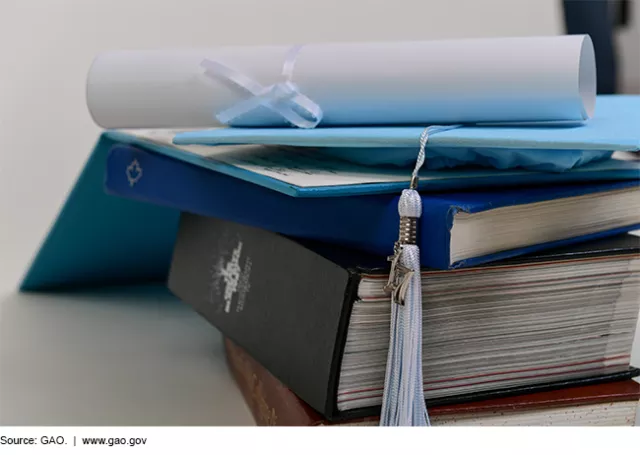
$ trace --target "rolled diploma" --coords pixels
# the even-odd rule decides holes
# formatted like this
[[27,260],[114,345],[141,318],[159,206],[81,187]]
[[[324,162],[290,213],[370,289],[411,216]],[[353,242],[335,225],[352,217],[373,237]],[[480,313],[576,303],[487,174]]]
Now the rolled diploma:
[[[596,90],[595,58],[592,42],[587,35],[474,39],[420,42],[351,43],[308,44],[302,47],[295,59],[292,80],[302,93],[319,105],[323,113],[321,126],[376,125],[416,125],[504,122],[582,121],[592,117],[595,108]],[[206,49],[118,51],[108,52],[97,57],[90,69],[87,84],[87,103],[94,121],[103,128],[201,128],[221,126],[215,115],[249,97],[248,93],[223,80],[206,76],[200,63],[205,59],[216,61],[236,70],[265,87],[284,81],[281,70],[291,46],[243,46]],[[232,126],[284,126],[283,118],[266,107],[260,107],[235,119]]]

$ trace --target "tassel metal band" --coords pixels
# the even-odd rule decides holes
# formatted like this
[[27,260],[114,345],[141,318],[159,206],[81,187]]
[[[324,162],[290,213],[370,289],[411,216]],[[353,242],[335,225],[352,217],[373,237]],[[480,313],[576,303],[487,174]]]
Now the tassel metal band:
[[417,234],[418,218],[408,217],[400,217],[399,240],[397,241],[401,244],[417,244]]
[[393,304],[404,305],[408,287],[414,271],[402,265],[400,262],[403,246],[408,245],[417,245],[417,236],[418,218],[412,217],[400,216],[399,237],[394,246],[394,255],[387,257],[391,263],[389,279],[384,288],[385,292],[389,293]]

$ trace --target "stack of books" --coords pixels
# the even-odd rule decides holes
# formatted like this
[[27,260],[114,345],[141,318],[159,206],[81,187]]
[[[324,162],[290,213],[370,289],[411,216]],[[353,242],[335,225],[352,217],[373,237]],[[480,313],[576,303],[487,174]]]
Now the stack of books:
[[[423,294],[423,350],[424,390],[435,424],[507,425],[528,424],[605,425],[634,424],[640,385],[629,379],[639,373],[628,365],[640,302],[640,238],[630,235],[621,235],[469,268],[448,271],[424,270],[422,274]],[[381,404],[389,336],[391,298],[382,289],[388,278],[388,268],[377,257],[324,244],[297,241],[268,231],[208,217],[184,213],[180,226],[169,282],[170,289],[227,335],[226,350],[230,367],[259,424],[276,425],[339,424],[376,424]]]
[[[640,238],[627,232],[638,228],[640,217],[639,177],[624,172],[599,181],[516,184],[500,184],[501,173],[494,174],[497,185],[472,189],[423,192],[422,253],[423,339],[424,392],[433,425],[634,425],[640,387],[633,379],[640,371],[629,364],[640,303]],[[390,275],[386,254],[397,233],[397,220],[389,220],[397,205],[397,193],[350,196],[292,197],[201,165],[193,147],[177,145],[168,140],[176,131],[137,131],[106,133],[109,145],[104,186],[109,194],[174,208],[181,212],[168,280],[169,289],[224,333],[229,366],[259,425],[377,425],[381,407],[390,334],[391,298],[384,288]],[[310,172],[320,165],[296,164],[292,172]],[[248,150],[226,148],[223,152],[247,154]],[[599,166],[623,162],[615,156]],[[566,174],[544,174],[548,177],[566,178]],[[143,175],[135,182],[130,170]],[[337,170],[338,161],[325,168]]]
[[[587,36],[533,39],[304,47],[292,58],[285,47],[214,51],[115,53],[99,58],[89,76],[88,101],[95,122],[106,128],[92,157],[109,199],[143,202],[126,213],[146,227],[130,237],[138,255],[156,257],[119,274],[166,279],[170,290],[223,333],[229,367],[259,425],[379,425],[386,382],[394,368],[387,359],[396,336],[391,319],[400,302],[388,285],[396,271],[389,259],[399,238],[399,194],[411,184],[423,205],[413,240],[419,248],[420,270],[410,270],[421,293],[421,366],[424,396],[432,425],[634,425],[640,396],[639,371],[630,362],[640,304],[640,237],[629,233],[640,228],[640,162],[629,157],[640,149],[640,96],[595,96],[591,43]],[[281,57],[295,66],[294,83],[265,88],[237,72],[237,67],[270,81]],[[144,207],[161,207],[177,216],[144,216]],[[476,76],[469,75],[468,55],[481,55],[488,65],[474,60]],[[417,51],[430,55],[428,68],[414,62]],[[412,170],[420,152],[426,152],[425,168]],[[243,87],[245,100],[229,93],[233,85]],[[217,111],[221,126],[203,129]],[[378,58],[387,58],[389,68],[381,70]],[[513,49],[527,47],[522,60]],[[281,116],[298,127],[283,126]],[[557,56],[553,69],[547,53]]]

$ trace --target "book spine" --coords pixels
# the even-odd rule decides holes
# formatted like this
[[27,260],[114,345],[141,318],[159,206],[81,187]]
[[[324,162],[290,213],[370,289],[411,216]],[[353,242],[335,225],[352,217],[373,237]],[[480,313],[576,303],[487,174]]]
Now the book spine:
[[189,214],[182,214],[168,282],[169,288],[176,296],[192,307],[225,335],[245,350],[282,382],[322,415],[330,415],[335,401],[332,384],[336,381],[346,311],[344,306],[351,304],[345,298],[353,280],[350,272],[290,239],[262,230],[226,221]]
[[226,358],[229,369],[251,412],[258,426],[311,426],[323,424],[323,418],[296,396],[262,366],[231,341],[225,338],[224,345]]

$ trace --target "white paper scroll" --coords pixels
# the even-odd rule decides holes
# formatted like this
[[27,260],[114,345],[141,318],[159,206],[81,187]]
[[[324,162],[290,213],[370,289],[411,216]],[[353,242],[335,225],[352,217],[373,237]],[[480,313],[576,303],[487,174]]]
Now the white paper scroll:
[[[582,121],[592,116],[595,108],[596,90],[595,59],[592,42],[588,36],[569,36],[508,38],[419,42],[309,44],[301,47],[292,63],[291,81],[300,93],[318,105],[323,113],[320,126],[442,124],[497,122]],[[293,46],[258,46],[184,50],[118,51],[101,54],[90,68],[87,91],[88,106],[96,123],[104,128],[194,128],[220,126],[218,114],[251,98],[253,94],[219,78],[207,76],[202,65],[203,59],[220,63],[265,89],[284,81],[283,67]],[[233,126],[282,126],[286,124],[282,116],[265,106],[260,106],[230,121]]]

